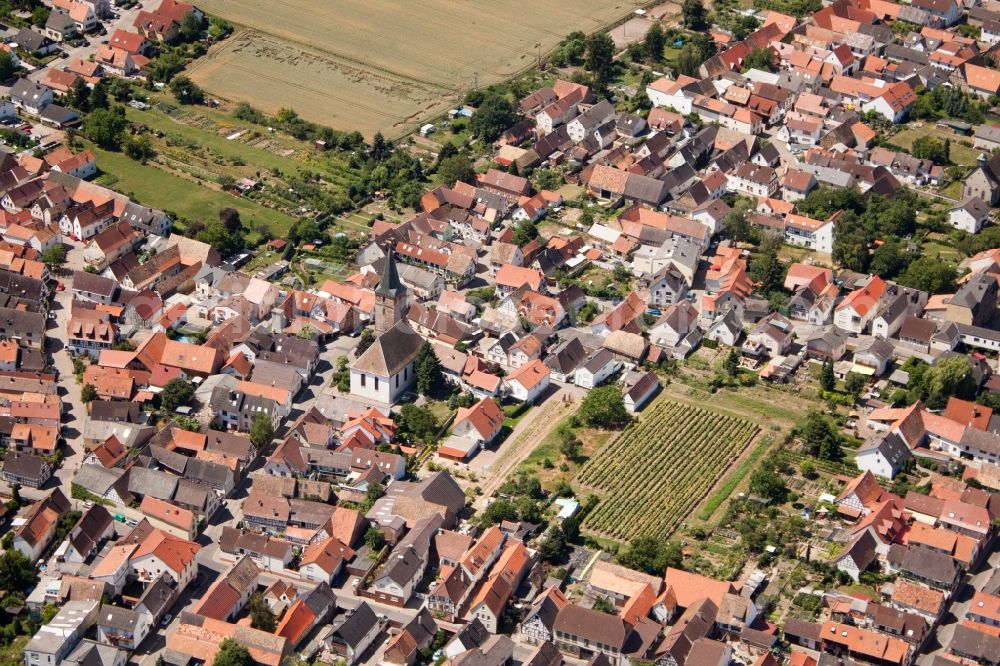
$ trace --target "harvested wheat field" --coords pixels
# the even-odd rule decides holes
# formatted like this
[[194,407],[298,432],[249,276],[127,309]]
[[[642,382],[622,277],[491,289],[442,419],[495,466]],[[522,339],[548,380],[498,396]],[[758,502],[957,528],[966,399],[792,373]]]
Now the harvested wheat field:
[[193,79],[213,94],[235,101],[246,101],[268,113],[289,105],[306,118],[341,129],[358,129],[369,137],[378,129],[391,136],[401,134],[422,119],[446,109],[478,81],[480,86],[500,81],[529,66],[573,30],[594,31],[631,11],[637,5],[625,0],[416,0],[329,0],[325,2],[242,0],[205,0],[198,7],[246,28],[211,50],[190,72]]

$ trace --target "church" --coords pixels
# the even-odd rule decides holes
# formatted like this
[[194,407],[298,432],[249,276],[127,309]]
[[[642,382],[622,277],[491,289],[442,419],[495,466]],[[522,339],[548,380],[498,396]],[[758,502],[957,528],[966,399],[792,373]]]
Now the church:
[[350,365],[350,392],[353,397],[390,405],[394,404],[415,382],[415,360],[424,341],[422,337],[411,328],[403,318],[409,303],[407,291],[400,280],[393,255],[389,250],[375,294],[375,328],[376,340],[361,356]]

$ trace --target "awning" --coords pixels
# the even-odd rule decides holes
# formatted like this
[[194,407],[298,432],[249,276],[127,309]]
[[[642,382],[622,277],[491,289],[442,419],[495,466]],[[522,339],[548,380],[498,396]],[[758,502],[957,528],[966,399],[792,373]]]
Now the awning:
[[873,376],[876,369],[869,367],[856,364],[851,367],[851,372],[868,376]]

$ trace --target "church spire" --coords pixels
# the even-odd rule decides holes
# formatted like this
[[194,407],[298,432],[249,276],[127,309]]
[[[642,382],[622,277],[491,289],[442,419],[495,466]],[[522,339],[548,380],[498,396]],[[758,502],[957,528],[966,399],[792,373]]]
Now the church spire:
[[400,293],[403,288],[399,278],[395,263],[392,248],[387,251],[386,261],[385,261],[378,286],[375,291],[377,295],[389,298],[395,298]]

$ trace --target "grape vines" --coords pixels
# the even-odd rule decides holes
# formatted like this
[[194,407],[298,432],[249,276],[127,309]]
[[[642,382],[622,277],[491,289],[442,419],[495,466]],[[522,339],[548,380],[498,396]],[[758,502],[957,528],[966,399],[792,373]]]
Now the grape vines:
[[584,527],[597,535],[619,540],[627,540],[642,533],[666,538],[692,507],[692,503],[705,494],[724,470],[737,458],[757,433],[758,427],[747,420],[661,399],[649,407],[640,419],[603,447],[584,466],[575,480],[579,486],[595,491],[602,499],[585,520]]

